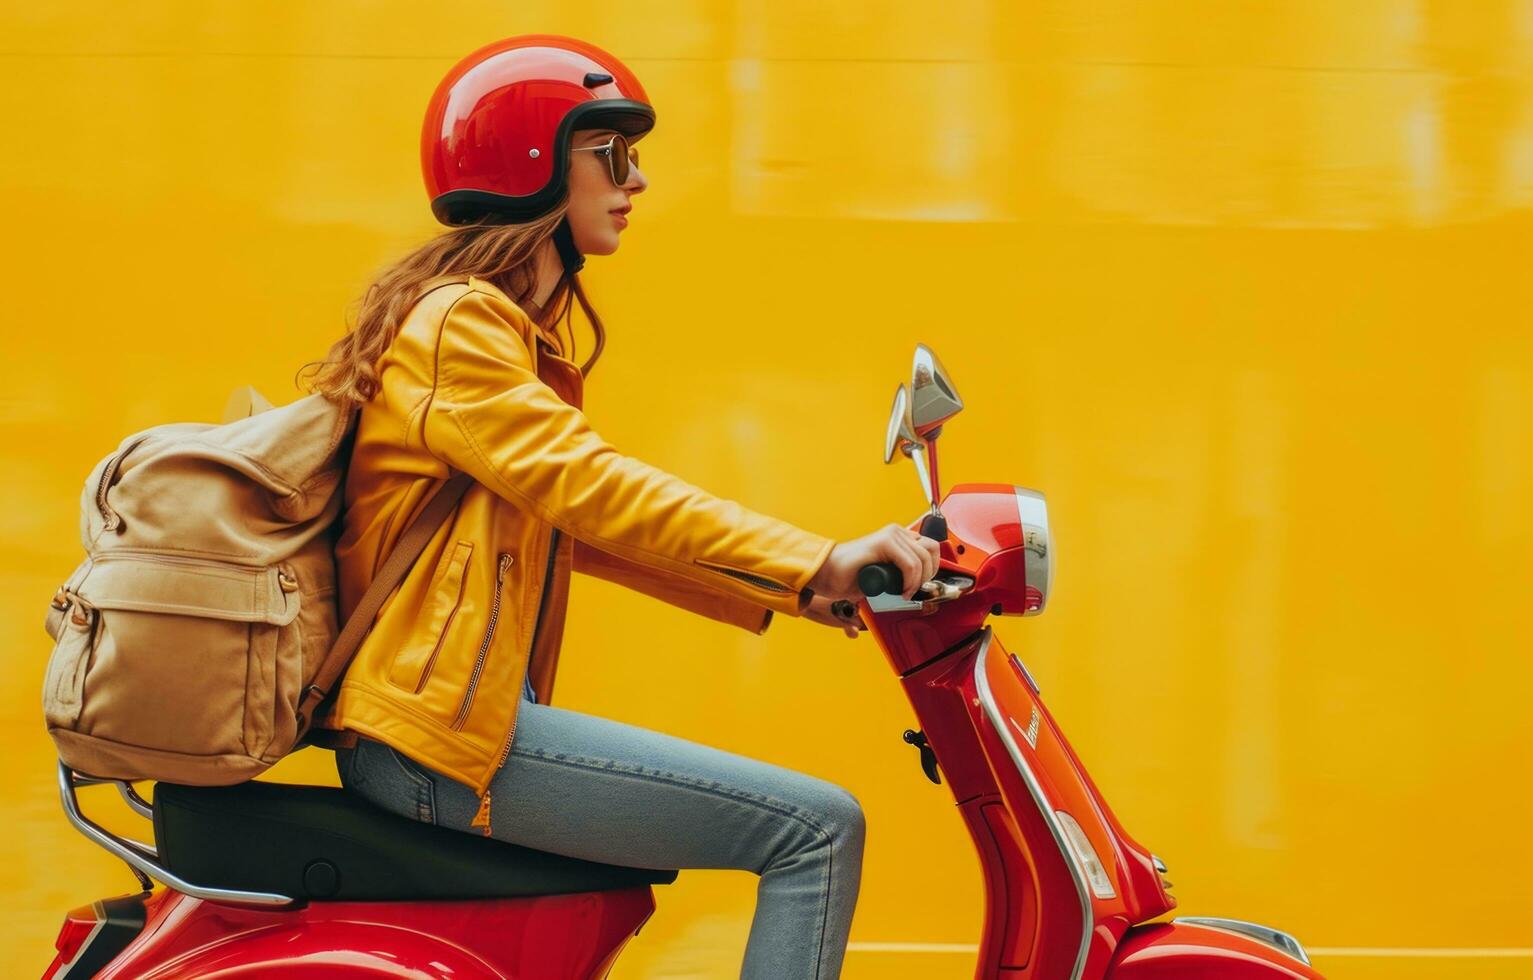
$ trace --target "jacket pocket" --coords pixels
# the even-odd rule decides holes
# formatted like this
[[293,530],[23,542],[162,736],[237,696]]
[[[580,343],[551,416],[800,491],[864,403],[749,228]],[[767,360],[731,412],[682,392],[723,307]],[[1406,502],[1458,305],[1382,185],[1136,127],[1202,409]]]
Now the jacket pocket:
[[409,632],[413,642],[397,652],[391,665],[388,680],[394,686],[417,693],[423,688],[448,635],[453,620],[462,602],[466,567],[473,549],[473,541],[459,540],[428,589],[428,594],[421,621]]

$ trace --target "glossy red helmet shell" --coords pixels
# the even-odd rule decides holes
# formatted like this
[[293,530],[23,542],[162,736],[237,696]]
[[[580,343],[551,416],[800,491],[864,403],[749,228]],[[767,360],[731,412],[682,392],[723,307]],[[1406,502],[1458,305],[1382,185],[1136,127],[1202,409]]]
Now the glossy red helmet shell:
[[506,222],[528,221],[548,212],[564,194],[571,133],[576,128],[611,128],[635,141],[653,127],[656,115],[638,78],[618,59],[592,44],[559,35],[520,35],[486,45],[459,61],[438,85],[427,108],[421,141],[422,170],[433,213],[443,224],[458,225],[489,215]]

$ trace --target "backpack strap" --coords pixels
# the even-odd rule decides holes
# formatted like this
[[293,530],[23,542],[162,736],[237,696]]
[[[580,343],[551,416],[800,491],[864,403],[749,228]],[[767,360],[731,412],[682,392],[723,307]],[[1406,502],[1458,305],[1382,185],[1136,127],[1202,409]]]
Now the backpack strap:
[[354,736],[347,740],[342,733],[329,734],[331,730],[308,728],[315,710],[325,699],[352,659],[386,598],[404,578],[436,531],[441,527],[474,480],[470,473],[458,473],[440,487],[420,514],[405,531],[364,593],[301,699],[297,711],[299,743],[339,747],[354,743]]

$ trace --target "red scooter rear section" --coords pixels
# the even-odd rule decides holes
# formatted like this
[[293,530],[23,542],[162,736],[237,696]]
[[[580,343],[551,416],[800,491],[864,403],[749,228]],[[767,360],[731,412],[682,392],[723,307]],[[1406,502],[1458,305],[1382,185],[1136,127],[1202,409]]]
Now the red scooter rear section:
[[[490,980],[561,980],[605,977],[623,947],[655,910],[652,885],[674,881],[677,871],[624,868],[581,861],[414,821],[383,811],[335,787],[289,785],[258,781],[223,787],[157,786],[152,807],[124,783],[80,776],[60,767],[66,813],[82,832],[128,862],[146,890],[75,909],[66,917],[46,979],[225,977],[454,977]],[[154,821],[155,845],[114,836],[81,814],[74,794],[77,785],[114,782],[133,808]],[[172,885],[151,891],[146,873]]]
[[597,978],[604,978],[624,945],[655,909],[651,890],[648,886],[596,893],[475,901],[388,902],[311,901],[291,910],[270,911],[196,899],[167,888],[95,903],[114,907],[120,922],[125,905],[138,904],[142,918],[134,932],[115,938],[96,929],[95,909],[89,906],[71,913],[59,938],[60,951],[44,980],[95,976],[104,980],[216,976],[229,978],[332,977]]

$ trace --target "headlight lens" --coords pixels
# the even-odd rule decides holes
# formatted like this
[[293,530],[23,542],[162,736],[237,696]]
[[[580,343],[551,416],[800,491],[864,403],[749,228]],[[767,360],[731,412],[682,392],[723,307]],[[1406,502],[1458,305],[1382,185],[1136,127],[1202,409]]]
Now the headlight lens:
[[1042,493],[1016,485],[1014,489],[1017,502],[1026,564],[1026,584],[1028,591],[1028,603],[1023,612],[1023,616],[1036,615],[1045,609],[1051,589],[1055,561],[1052,551],[1046,501]]

